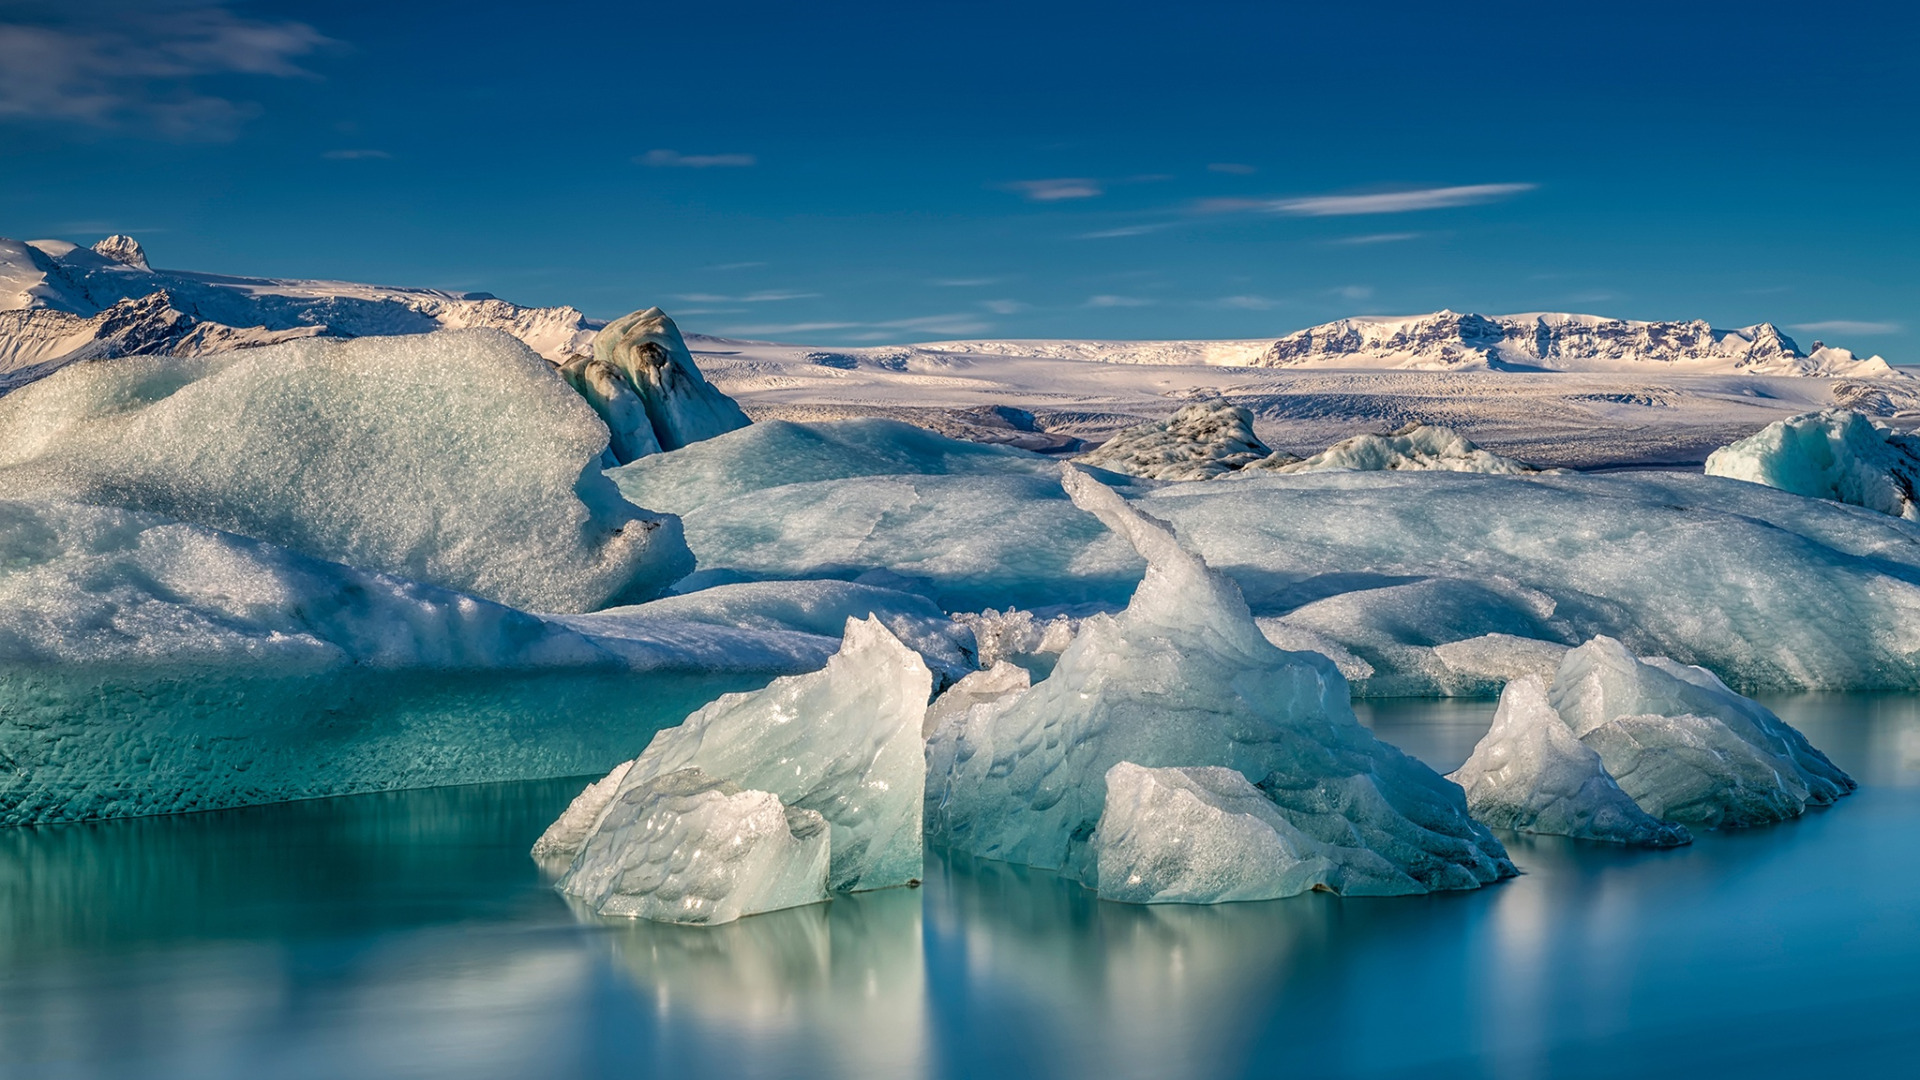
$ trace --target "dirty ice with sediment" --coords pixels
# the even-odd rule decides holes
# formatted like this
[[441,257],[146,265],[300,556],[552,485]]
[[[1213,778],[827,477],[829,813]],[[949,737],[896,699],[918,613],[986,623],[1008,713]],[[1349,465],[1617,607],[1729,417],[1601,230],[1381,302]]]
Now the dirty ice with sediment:
[[[471,294],[155,270],[139,242],[116,236],[94,245],[0,240],[0,825],[132,816],[485,780],[582,777],[583,791],[534,849],[575,902],[598,914],[706,925],[918,880],[925,845],[1060,872],[1115,901],[1181,903],[1478,888],[1515,872],[1500,837],[1533,831],[1643,847],[1684,844],[1701,829],[1779,827],[1854,790],[1853,780],[1749,694],[1920,688],[1920,455],[1906,431],[1920,415],[1920,388],[1887,362],[1777,331],[1554,314],[1356,318],[1249,342],[972,341],[838,349],[700,337],[654,307],[608,322]],[[1405,695],[1499,697],[1496,720],[1467,763],[1445,778],[1360,725],[1352,700]]]

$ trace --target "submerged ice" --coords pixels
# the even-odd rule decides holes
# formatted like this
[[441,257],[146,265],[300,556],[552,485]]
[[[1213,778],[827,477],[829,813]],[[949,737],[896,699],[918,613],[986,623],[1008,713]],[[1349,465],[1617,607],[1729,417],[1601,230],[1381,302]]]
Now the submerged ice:
[[[1088,617],[1048,677],[1026,690],[975,706],[934,732],[927,754],[940,770],[931,778],[929,835],[955,851],[1047,868],[1063,868],[1094,881],[1101,870],[1089,841],[1098,834],[1111,770],[1123,761],[1151,768],[1222,766],[1254,779],[1280,815],[1317,844],[1324,859],[1312,884],[1351,894],[1392,894],[1477,886],[1514,872],[1498,842],[1469,818],[1458,788],[1368,733],[1352,716],[1344,678],[1321,656],[1282,652],[1262,637],[1234,583],[1182,548],[1173,532],[1079,470],[1070,468],[1063,479],[1071,496],[1145,555],[1149,569],[1125,612]],[[1150,882],[1133,891],[1153,896],[1176,885]]]
[[1854,782],[1792,728],[1760,705],[1731,691],[1710,672],[1662,658],[1637,658],[1615,639],[1600,637],[1566,653],[1550,683],[1538,675],[1527,675],[1506,686],[1492,728],[1452,778],[1463,787],[1476,818],[1501,828],[1650,846],[1668,846],[1688,840],[1682,824],[1709,827],[1762,825],[1798,817],[1808,806],[1827,805],[1854,789]]
[[524,609],[565,612],[652,597],[693,568],[677,519],[645,511],[623,499],[597,467],[608,431],[544,360],[504,333],[477,330],[336,342],[315,340],[193,358],[139,357],[73,365],[0,399],[0,497],[124,507],[253,537],[321,558],[453,588]]

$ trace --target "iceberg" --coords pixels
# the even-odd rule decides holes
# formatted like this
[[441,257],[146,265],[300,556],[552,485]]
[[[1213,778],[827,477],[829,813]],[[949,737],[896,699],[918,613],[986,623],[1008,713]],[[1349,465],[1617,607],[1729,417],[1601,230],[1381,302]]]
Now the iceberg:
[[[1073,460],[1133,476],[1173,481],[1211,479],[1274,457],[1274,452],[1254,435],[1252,415],[1247,409],[1220,401],[1203,401],[1183,406],[1167,420],[1126,429],[1092,451]],[[1288,462],[1296,459],[1280,454]]]
[[822,815],[810,810],[784,807],[776,795],[745,789],[690,767],[624,789],[608,805],[557,887],[603,916],[625,916],[685,924],[717,925],[750,915],[828,900],[829,829]]
[[1491,727],[1466,763],[1448,777],[1462,787],[1474,818],[1495,828],[1641,846],[1668,847],[1689,843],[1692,838],[1684,827],[1663,822],[1640,807],[1609,774],[1599,754],[1579,740],[1549,702],[1546,679],[1529,674],[1505,686]]
[[114,507],[0,500],[0,825],[189,811],[383,789],[572,775],[601,771],[643,749],[649,735],[721,692],[749,689],[823,659],[793,647],[794,636],[712,626],[705,638],[662,635],[647,643],[610,640],[470,595],[321,560],[250,538]]
[[1349,438],[1303,460],[1279,453],[1248,464],[1245,468],[1248,475],[1260,472],[1297,473],[1328,471],[1442,471],[1493,474],[1523,474],[1541,471],[1530,465],[1486,451],[1447,427],[1411,423],[1387,435],[1365,434]]
[[313,340],[191,358],[135,357],[73,365],[0,398],[0,498],[66,501],[138,510],[261,539],[314,557],[394,574],[531,610],[569,612],[652,598],[693,568],[677,519],[630,505],[597,468],[607,429],[545,362],[503,332],[475,330],[338,342]]
[[1552,706],[1581,741],[1594,748],[1624,791],[1655,817],[1708,827],[1759,825],[1799,816],[1808,805],[1828,805],[1855,789],[1856,784],[1797,731],[1757,703],[1734,692],[1708,670],[1662,658],[1638,659],[1618,640],[1600,636],[1567,654],[1549,693]]
[[1149,768],[1218,766],[1253,779],[1295,829],[1325,846],[1336,863],[1376,870],[1332,876],[1328,888],[1357,895],[1474,887],[1514,873],[1499,843],[1469,817],[1460,789],[1371,735],[1352,715],[1345,681],[1331,663],[1315,654],[1285,653],[1263,638],[1235,584],[1183,549],[1169,526],[1139,511],[1077,467],[1067,467],[1062,482],[1073,499],[1141,551],[1149,567],[1128,607],[1117,616],[1089,616],[1048,677],[1022,693],[971,708],[959,722],[936,731],[927,748],[930,760],[952,763],[931,781],[940,793],[927,825],[934,842],[973,855],[1098,877],[1090,846],[1105,805],[1107,772],[1123,760]]
[[593,340],[592,356],[576,356],[560,364],[560,373],[600,414],[611,434],[609,452],[615,464],[623,464],[749,426],[750,421],[734,400],[707,382],[695,364],[675,323],[656,306],[624,316],[600,330]]
[[1773,422],[1757,433],[1716,450],[1706,459],[1706,474],[1742,480],[1809,497],[1852,504],[1911,521],[1920,521],[1920,505],[1916,505],[1916,484],[1920,484],[1920,438],[1896,432],[1856,411],[1832,409]]
[[1616,639],[1600,636],[1566,653],[1551,680],[1528,673],[1503,690],[1493,726],[1452,779],[1461,785],[1476,818],[1495,827],[1647,846],[1670,846],[1689,841],[1683,824],[1712,828],[1762,825],[1798,817],[1808,806],[1829,805],[1857,785],[1793,728],[1760,705],[1730,690],[1711,672],[1663,658],[1636,658]]
[[1227,768],[1146,768],[1124,761],[1107,770],[1105,806],[1091,841],[1097,865],[1098,895],[1103,899],[1135,903],[1212,903],[1273,899],[1297,895],[1326,884],[1337,870],[1318,843],[1296,830],[1270,799],[1238,772]]
[[919,881],[922,870],[921,811],[925,778],[922,725],[933,682],[926,665],[876,618],[847,620],[843,646],[819,672],[776,679],[762,691],[722,696],[686,718],[683,724],[657,733],[640,756],[586,791],[536,844],[536,857],[552,859],[573,855],[572,838],[589,815],[596,823],[584,835],[596,835],[609,813],[633,790],[680,769],[696,768],[749,789],[771,792],[787,807],[818,811],[831,827],[830,888],[846,891],[881,888]]

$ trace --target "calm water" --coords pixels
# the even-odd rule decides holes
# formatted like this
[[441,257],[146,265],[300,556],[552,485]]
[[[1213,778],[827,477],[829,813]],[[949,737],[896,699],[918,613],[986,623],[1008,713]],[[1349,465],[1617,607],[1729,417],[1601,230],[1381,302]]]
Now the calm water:
[[[1920,1045],[1920,700],[1830,696],[1772,703],[1865,784],[1859,795],[1786,827],[1704,837],[1679,852],[1640,854],[1553,840],[1513,840],[1523,878],[1479,892],[1413,899],[1343,900],[1323,896],[1201,909],[1101,904],[1074,884],[996,864],[930,859],[924,888],[868,894],[707,930],[579,920],[540,877],[525,848],[579,787],[578,782],[512,784],[351,798],[164,819],[0,831],[0,1074],[9,1077],[767,1076],[1422,1077],[1912,1075]],[[1396,702],[1362,711],[1384,736],[1444,769],[1462,760],[1490,718],[1489,702]]]

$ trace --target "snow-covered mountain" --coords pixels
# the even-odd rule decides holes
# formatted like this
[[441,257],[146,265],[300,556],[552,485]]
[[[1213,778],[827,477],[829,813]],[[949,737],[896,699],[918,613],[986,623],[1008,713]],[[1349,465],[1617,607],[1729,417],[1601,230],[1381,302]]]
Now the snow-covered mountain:
[[102,356],[163,353],[189,355],[311,336],[356,337],[478,327],[501,328],[555,363],[588,352],[600,323],[572,307],[521,307],[486,294],[378,286],[344,282],[252,278],[152,268],[140,243],[127,236],[113,236],[88,248],[59,240],[18,241],[0,238],[0,389],[28,381],[69,361]]
[[1493,316],[1445,311],[1410,317],[1360,317],[1344,319],[1292,333],[1274,342],[1253,362],[1259,366],[1290,367],[1388,368],[1426,370],[1615,371],[1660,369],[1698,373],[1858,377],[1893,374],[1889,365],[1878,356],[1861,359],[1848,350],[1816,344],[1808,353],[1769,322],[1732,330],[1715,329],[1701,320],[1649,322],[1562,313],[1533,313]]

